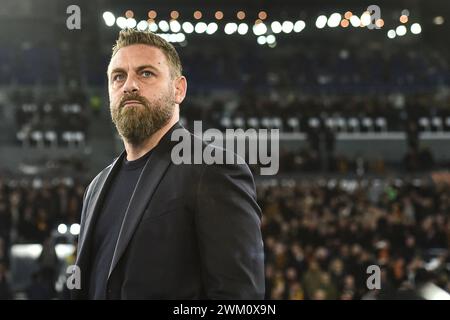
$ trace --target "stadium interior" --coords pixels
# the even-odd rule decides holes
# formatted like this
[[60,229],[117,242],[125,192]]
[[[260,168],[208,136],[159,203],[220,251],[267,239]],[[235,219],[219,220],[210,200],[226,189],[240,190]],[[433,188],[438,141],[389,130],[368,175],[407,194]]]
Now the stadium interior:
[[[401,297],[427,299],[450,299],[450,41],[450,4],[446,1],[379,1],[380,16],[367,11],[371,2],[351,0],[261,1],[136,1],[3,0],[0,6],[0,200],[0,299],[67,299],[66,268],[74,262],[83,196],[88,183],[124,149],[111,120],[108,97],[106,70],[118,32],[124,28],[149,29],[173,43],[179,53],[188,82],[188,94],[181,106],[181,123],[192,130],[194,121],[202,120],[204,129],[279,129],[279,173],[269,176],[259,174],[258,165],[251,165],[257,187],[258,201],[263,213],[262,230],[265,247],[266,299],[313,300],[395,299]],[[381,266],[381,290],[370,290],[367,286],[367,267],[371,265]],[[81,29],[68,29],[66,9],[76,2],[81,11]],[[419,289],[425,285],[432,288],[425,293]]]

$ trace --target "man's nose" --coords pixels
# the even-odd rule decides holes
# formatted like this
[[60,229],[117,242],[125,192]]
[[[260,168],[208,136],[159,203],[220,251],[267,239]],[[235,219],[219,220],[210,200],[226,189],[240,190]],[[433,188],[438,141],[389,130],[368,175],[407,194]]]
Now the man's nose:
[[139,91],[139,87],[137,83],[137,82],[132,75],[130,75],[128,76],[123,88],[125,94],[129,94],[133,92],[137,92]]

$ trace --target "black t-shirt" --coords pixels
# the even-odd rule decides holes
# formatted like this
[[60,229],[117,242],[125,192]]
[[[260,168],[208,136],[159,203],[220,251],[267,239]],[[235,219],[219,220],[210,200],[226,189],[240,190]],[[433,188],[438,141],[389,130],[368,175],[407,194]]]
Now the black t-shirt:
[[149,152],[137,160],[131,161],[127,161],[125,157],[119,170],[113,180],[106,195],[101,209],[95,224],[92,242],[91,255],[92,259],[90,271],[89,286],[89,299],[106,299],[106,289],[107,279],[117,241],[123,220],[131,198],[140,175],[152,151]]

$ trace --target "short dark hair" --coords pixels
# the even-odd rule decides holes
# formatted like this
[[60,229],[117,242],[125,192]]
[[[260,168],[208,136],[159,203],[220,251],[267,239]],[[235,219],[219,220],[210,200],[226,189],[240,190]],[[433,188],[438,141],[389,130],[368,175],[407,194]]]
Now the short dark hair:
[[143,44],[155,47],[160,49],[164,54],[169,64],[172,78],[174,78],[182,75],[182,66],[181,61],[177,52],[173,45],[161,37],[149,31],[140,31],[136,29],[132,28],[128,28],[120,31],[119,36],[115,44],[112,49],[112,57],[117,53],[119,49],[128,46],[135,44]]

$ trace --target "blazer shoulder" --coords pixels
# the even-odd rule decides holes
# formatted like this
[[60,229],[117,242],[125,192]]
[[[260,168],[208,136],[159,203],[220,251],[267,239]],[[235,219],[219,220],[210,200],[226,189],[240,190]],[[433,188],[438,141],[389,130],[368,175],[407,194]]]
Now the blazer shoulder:
[[114,164],[117,160],[120,157],[116,157],[111,164],[110,164],[97,174],[91,181],[88,186],[86,190],[87,195],[89,195],[93,190],[97,184],[99,180],[104,180],[108,174],[111,170]]

